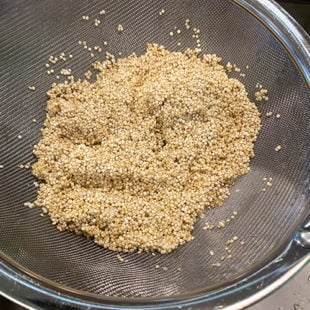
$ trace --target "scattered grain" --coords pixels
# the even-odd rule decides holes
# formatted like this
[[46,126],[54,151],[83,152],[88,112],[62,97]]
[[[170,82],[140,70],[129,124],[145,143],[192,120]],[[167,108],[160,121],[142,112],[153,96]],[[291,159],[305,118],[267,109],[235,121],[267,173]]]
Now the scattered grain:
[[282,149],[281,145],[277,145],[275,148],[275,151],[278,152]]
[[29,202],[25,202],[24,205],[25,207],[32,208],[35,206],[33,203]]
[[119,261],[121,262],[125,262],[125,259],[123,257],[122,258],[120,254],[117,254],[116,256]]
[[220,267],[221,265],[221,263],[214,263],[210,265],[213,267]]
[[267,89],[262,88],[262,85],[261,84],[257,84],[257,85],[259,89],[260,90],[254,93],[256,101],[268,101],[268,95],[267,97],[268,92]]

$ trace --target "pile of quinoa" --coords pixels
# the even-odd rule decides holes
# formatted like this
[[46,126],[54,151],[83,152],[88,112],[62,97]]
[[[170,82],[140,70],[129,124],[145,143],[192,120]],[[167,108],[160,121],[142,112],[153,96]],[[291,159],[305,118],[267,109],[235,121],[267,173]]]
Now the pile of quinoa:
[[114,251],[132,252],[136,250],[166,253],[191,240],[194,224],[206,208],[220,206],[229,194],[229,188],[237,177],[248,172],[250,158],[254,156],[253,145],[260,128],[260,115],[254,103],[249,101],[244,85],[236,79],[228,77],[219,57],[206,54],[199,58],[194,50],[188,50],[184,53],[167,51],[163,46],[148,44],[146,53],[139,57],[134,54],[116,61],[113,57],[94,65],[98,72],[95,82],[81,81],[55,85],[48,93],[47,116],[41,139],[34,149],[37,161],[33,166],[33,174],[44,181],[40,186],[35,204],[49,214],[52,222],[60,231],[69,230],[86,236],[99,245]]

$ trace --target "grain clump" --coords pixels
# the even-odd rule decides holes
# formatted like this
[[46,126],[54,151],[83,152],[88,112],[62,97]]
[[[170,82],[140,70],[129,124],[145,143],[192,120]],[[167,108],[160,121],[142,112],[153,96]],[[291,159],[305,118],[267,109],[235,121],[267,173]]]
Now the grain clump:
[[38,160],[32,167],[34,175],[45,181],[40,187],[35,205],[42,207],[60,231],[69,230],[92,239],[98,244],[115,251],[130,252],[138,250],[166,253],[193,239],[192,232],[195,222],[202,214],[204,209],[221,205],[229,194],[229,188],[237,177],[248,172],[250,158],[254,156],[253,145],[260,128],[259,113],[254,103],[250,102],[243,84],[237,80],[228,77],[217,55],[203,55],[200,59],[192,49],[184,53],[167,51],[164,47],[150,43],[145,54],[137,58],[135,54],[117,61],[109,53],[106,60],[93,66],[99,71],[95,82],[91,83],[87,80],[55,85],[48,93],[47,117],[41,141],[33,149]]

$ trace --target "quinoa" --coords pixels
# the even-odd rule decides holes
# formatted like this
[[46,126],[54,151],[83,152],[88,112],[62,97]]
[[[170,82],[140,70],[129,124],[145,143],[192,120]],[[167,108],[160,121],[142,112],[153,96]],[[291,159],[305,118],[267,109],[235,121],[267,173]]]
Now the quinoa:
[[244,85],[237,80],[228,77],[219,57],[206,54],[199,58],[195,51],[188,50],[184,53],[167,51],[163,46],[148,44],[146,53],[138,58],[135,54],[117,61],[109,53],[106,61],[95,63],[94,67],[99,71],[93,84],[86,80],[55,85],[48,93],[47,116],[41,140],[33,149],[38,160],[32,167],[34,175],[45,181],[40,187],[35,204],[48,213],[52,222],[60,231],[69,230],[89,238],[99,245],[114,251],[131,252],[136,250],[166,253],[193,239],[192,233],[196,220],[202,216],[204,209],[221,205],[229,194],[229,188],[237,177],[248,172],[250,158],[254,156],[253,145],[260,128],[260,115],[254,103],[249,100]]

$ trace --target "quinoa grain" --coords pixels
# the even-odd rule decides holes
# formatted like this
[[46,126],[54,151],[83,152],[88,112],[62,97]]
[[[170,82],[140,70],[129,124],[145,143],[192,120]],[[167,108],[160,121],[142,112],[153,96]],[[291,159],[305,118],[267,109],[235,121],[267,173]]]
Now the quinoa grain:
[[[41,141],[33,149],[38,160],[32,167],[33,174],[46,182],[41,184],[35,205],[40,206],[49,214],[52,222],[60,231],[69,230],[93,239],[97,244],[115,251],[132,252],[136,250],[166,253],[193,239],[192,232],[195,222],[202,214],[205,208],[220,206],[229,194],[229,188],[237,177],[248,172],[250,158],[254,156],[253,145],[260,128],[259,112],[254,104],[249,101],[244,85],[237,80],[227,76],[225,69],[216,55],[204,55],[197,57],[199,51],[188,50],[184,53],[167,51],[164,47],[155,44],[148,45],[146,54],[138,57],[134,54],[116,61],[113,55],[107,54],[107,60],[101,63],[96,62],[94,66],[99,72],[95,82],[91,83],[86,80],[55,85],[48,93],[47,115]],[[70,75],[69,69],[62,69],[61,74]],[[199,28],[193,32],[199,34]],[[219,224],[225,226],[225,221]]]

